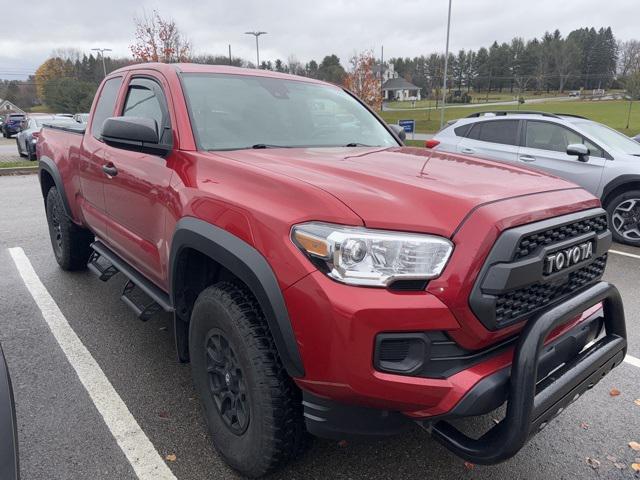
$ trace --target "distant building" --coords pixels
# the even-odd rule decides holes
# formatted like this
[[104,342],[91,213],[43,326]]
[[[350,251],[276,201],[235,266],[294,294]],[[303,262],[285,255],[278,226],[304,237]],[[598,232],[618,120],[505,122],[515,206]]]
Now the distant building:
[[388,65],[383,74],[383,83],[382,88],[384,101],[417,101],[421,99],[421,92],[420,88],[403,78],[398,76],[398,73],[394,71],[394,66],[392,63]]
[[22,113],[24,114],[25,112],[17,106],[11,102],[7,100],[0,99],[0,114],[15,113]]

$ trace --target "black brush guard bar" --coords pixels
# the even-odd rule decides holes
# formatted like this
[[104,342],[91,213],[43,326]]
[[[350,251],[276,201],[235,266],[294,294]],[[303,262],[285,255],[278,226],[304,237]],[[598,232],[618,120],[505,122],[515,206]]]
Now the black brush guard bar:
[[[623,361],[627,347],[624,311],[620,295],[616,287],[606,282],[600,282],[530,321],[524,327],[514,352],[505,419],[477,439],[468,437],[446,421],[440,421],[431,426],[430,430],[433,437],[454,453],[468,461],[479,464],[494,464],[511,458],[525,445],[529,438],[540,430],[567,406]],[[602,301],[606,335],[543,380],[537,381],[539,358],[544,346],[544,341],[554,329]]]

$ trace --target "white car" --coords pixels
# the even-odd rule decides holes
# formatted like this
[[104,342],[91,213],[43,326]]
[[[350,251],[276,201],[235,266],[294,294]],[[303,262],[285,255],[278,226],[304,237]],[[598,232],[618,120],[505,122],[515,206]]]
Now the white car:
[[640,247],[640,143],[604,125],[575,115],[517,111],[477,112],[450,124],[425,143],[427,147],[442,151],[465,154],[538,169],[576,183],[600,198],[608,212],[615,240]]

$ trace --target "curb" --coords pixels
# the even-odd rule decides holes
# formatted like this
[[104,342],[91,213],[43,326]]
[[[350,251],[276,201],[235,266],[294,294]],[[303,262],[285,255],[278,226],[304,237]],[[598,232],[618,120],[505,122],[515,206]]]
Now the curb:
[[34,174],[38,172],[38,166],[34,166],[32,167],[16,167],[0,168],[0,176],[17,175],[23,175]]

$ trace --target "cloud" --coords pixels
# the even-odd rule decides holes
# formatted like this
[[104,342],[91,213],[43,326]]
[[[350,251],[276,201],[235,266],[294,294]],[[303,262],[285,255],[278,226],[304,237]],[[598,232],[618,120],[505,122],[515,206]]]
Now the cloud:
[[[91,0],[68,0],[61,2],[34,0],[29,3],[29,29],[25,31],[23,22],[13,21],[5,22],[0,40],[0,78],[13,78],[33,71],[56,48],[74,47],[88,52],[95,47],[112,48],[116,56],[128,56],[134,30],[133,17],[157,8],[163,16],[173,17],[187,37],[191,39],[196,53],[226,54],[230,43],[233,55],[253,60],[255,56],[255,39],[242,33],[254,29],[268,31],[260,39],[261,59],[286,59],[291,53],[303,62],[313,58],[320,60],[325,54],[336,53],[346,66],[347,59],[356,51],[372,48],[378,56],[383,44],[386,57],[419,55],[444,50],[447,7],[447,0],[402,0],[393,2],[386,0],[248,0],[180,1],[160,0],[150,1],[112,0],[108,2]],[[515,0],[498,4],[493,0],[453,0],[451,39],[451,51],[490,45],[494,41],[508,41],[515,36],[531,38],[559,28],[564,34],[583,26],[611,26],[618,39],[629,39],[635,36],[635,22],[629,20],[637,13],[637,2],[632,0],[611,0],[604,6],[600,0]],[[23,15],[23,4],[10,2],[3,7],[4,18],[17,19]]]

